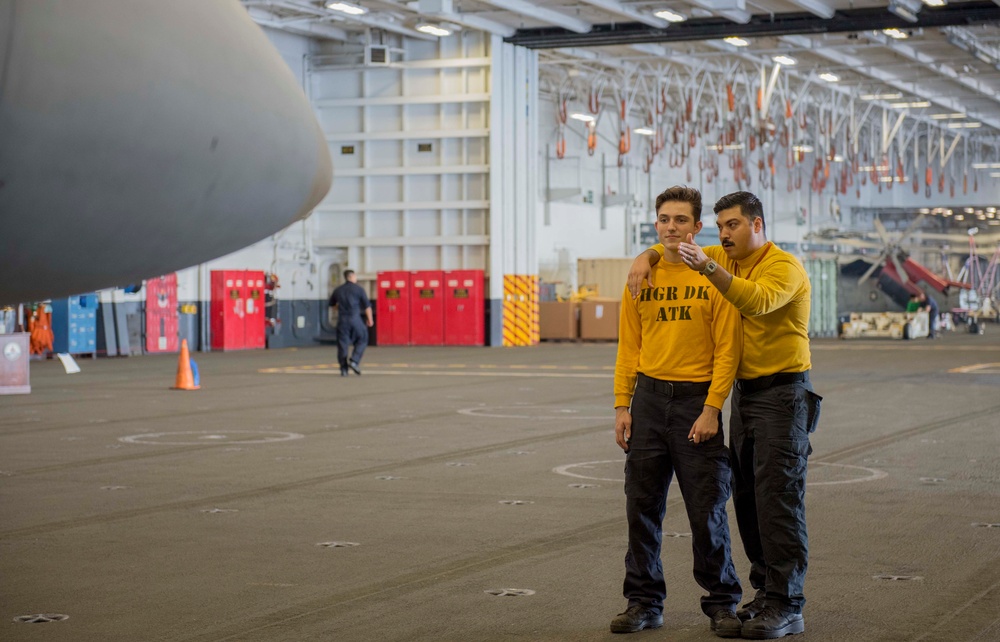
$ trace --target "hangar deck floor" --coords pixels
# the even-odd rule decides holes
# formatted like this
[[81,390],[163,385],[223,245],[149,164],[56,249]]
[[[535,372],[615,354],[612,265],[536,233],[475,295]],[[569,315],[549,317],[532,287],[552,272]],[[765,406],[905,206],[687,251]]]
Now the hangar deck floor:
[[[626,538],[621,451],[613,444],[611,385],[616,345],[546,344],[536,348],[506,349],[372,347],[365,359],[363,376],[339,377],[334,348],[198,355],[203,390],[171,392],[176,360],[172,356],[82,361],[83,373],[66,376],[57,362],[32,363],[32,395],[0,398],[0,640],[89,642],[328,641],[611,640],[607,623],[626,605],[620,594]],[[814,341],[813,381],[825,399],[820,427],[814,437],[807,495],[811,551],[803,641],[1000,641],[1000,331],[981,336],[949,334],[939,341]],[[685,513],[673,485],[665,522],[664,564],[669,590],[663,629],[635,634],[629,639],[715,640],[698,606]],[[15,624],[18,615],[67,614],[67,621]],[[749,569],[736,537],[733,554],[744,583]],[[529,589],[534,594],[494,596],[493,589]]]

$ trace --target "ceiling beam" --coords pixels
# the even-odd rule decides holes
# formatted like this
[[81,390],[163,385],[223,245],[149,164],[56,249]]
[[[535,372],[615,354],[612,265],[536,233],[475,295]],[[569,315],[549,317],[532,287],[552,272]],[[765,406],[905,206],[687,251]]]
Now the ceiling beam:
[[[691,19],[662,30],[637,23],[595,25],[588,33],[555,28],[520,29],[506,42],[534,49],[708,40],[734,36],[752,37],[854,32],[888,28],[909,29],[978,24],[1000,21],[1000,6],[993,1],[980,0],[971,2],[952,3],[942,7],[920,11],[917,23],[911,23],[889,12],[883,7],[837,11],[832,19],[822,19],[810,13],[755,14],[747,24],[735,24],[731,21],[716,17]],[[501,0],[489,0],[491,4],[499,5]]]
[[615,0],[579,0],[582,2],[589,5],[617,15],[629,18],[634,21],[656,28],[666,28],[670,23],[651,14],[641,12],[627,5],[623,5]]
[[867,38],[872,41],[876,42],[905,58],[918,63],[924,66],[932,71],[953,81],[1000,104],[1000,97],[988,86],[968,75],[961,75],[953,68],[936,60],[932,56],[921,52],[914,46],[893,40],[881,34],[868,33]]
[[296,11],[303,14],[303,19],[310,17],[321,24],[325,22],[358,23],[373,28],[395,33],[420,40],[433,41],[439,39],[435,36],[428,35],[395,23],[382,17],[372,16],[367,14],[355,16],[317,6],[301,0],[244,0],[243,4],[247,7],[263,7],[265,11],[272,7]]
[[[934,93],[914,82],[903,79],[893,74],[852,55],[839,51],[826,48],[809,48],[810,53],[824,58],[838,65],[851,68],[857,72],[904,92],[908,92],[917,96],[929,97]],[[966,108],[958,99],[940,96],[928,99],[947,110],[953,112],[967,112]],[[1000,119],[988,117],[977,116],[974,117],[985,125],[1000,130]],[[797,45],[801,45],[801,39],[782,39],[793,42]]]
[[746,11],[745,4],[745,0],[691,0],[692,3],[717,15],[725,18],[733,23],[746,24],[751,20],[752,14]]
[[413,12],[425,20],[450,22],[463,27],[468,27],[503,37],[510,37],[516,32],[517,28],[485,18],[477,14],[469,14],[458,11],[442,12],[421,12],[419,2],[406,2],[398,0],[380,0],[382,3],[402,11]]
[[593,25],[588,22],[548,8],[540,7],[533,3],[522,0],[483,0],[483,2],[508,11],[528,16],[559,27],[569,32],[580,34],[584,34],[590,31]]
[[326,23],[318,22],[307,16],[292,20],[257,7],[247,7],[248,13],[252,20],[260,26],[305,36],[342,42],[357,42],[361,40],[359,35],[352,35],[344,30],[330,25]]
[[835,7],[832,6],[823,0],[791,0],[792,3],[812,13],[818,17],[825,19],[829,19],[833,17],[836,11]]

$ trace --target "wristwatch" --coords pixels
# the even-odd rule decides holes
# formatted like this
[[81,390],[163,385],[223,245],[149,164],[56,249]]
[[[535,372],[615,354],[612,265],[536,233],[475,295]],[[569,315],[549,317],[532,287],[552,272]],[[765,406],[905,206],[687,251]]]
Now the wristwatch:
[[710,259],[706,265],[703,269],[699,271],[699,274],[706,276],[710,276],[715,272],[718,267],[718,265],[716,261]]

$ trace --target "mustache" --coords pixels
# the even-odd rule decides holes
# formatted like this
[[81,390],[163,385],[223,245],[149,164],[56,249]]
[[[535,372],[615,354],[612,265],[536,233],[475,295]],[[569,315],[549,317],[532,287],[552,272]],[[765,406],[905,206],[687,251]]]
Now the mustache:
[[722,241],[721,244],[724,247],[731,247],[735,246],[735,243],[731,241],[725,240],[727,241]]

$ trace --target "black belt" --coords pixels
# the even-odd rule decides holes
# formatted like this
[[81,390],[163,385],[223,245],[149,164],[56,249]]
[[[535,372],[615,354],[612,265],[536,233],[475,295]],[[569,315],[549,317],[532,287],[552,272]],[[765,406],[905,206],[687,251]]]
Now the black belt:
[[637,386],[642,388],[672,397],[680,397],[705,395],[710,391],[711,382],[688,382],[666,381],[652,378],[642,373],[637,373]]
[[794,373],[781,373],[753,379],[737,379],[736,384],[737,389],[743,394],[752,394],[770,388],[778,386],[795,384],[809,381],[809,371]]

